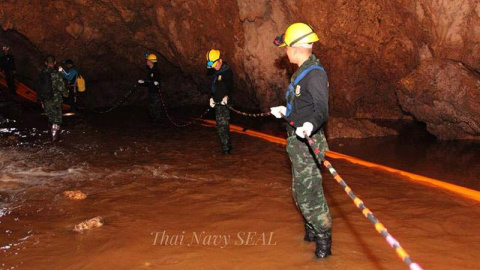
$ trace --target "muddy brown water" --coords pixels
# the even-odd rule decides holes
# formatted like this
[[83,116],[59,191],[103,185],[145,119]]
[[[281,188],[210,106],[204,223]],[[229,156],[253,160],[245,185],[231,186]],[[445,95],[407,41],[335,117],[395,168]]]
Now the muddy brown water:
[[[438,140],[426,131],[426,127],[423,123],[407,121],[390,121],[384,120],[376,122],[382,126],[394,129],[399,132],[399,136],[392,136],[357,139],[329,139],[329,146],[331,150],[375,163],[417,174],[461,186],[480,191],[480,141],[446,141]],[[234,122],[242,126],[280,137],[285,137],[285,121],[269,118],[246,118],[242,116],[233,115]]]
[[[283,146],[233,133],[234,155],[222,156],[214,128],[197,126],[179,129],[165,123],[153,125],[145,121],[147,114],[144,110],[119,110],[109,115],[87,115],[83,118],[67,119],[61,142],[54,144],[50,143],[41,119],[3,124],[21,138],[15,143],[4,143],[0,151],[0,269],[379,269],[407,269],[384,240],[364,217],[330,175],[324,170],[324,187],[333,220],[333,256],[321,261],[313,257],[314,244],[303,242],[302,220],[292,200],[290,163]],[[365,168],[342,160],[331,160],[333,164],[345,180],[415,260],[426,269],[477,269],[480,249],[480,209],[478,203],[432,187],[417,184],[397,175]],[[97,215],[105,219],[105,226],[79,234],[72,231],[74,225]],[[89,196],[84,200],[72,201],[61,195],[64,190],[81,190]],[[359,151],[365,144],[351,146],[342,141],[336,147]]]

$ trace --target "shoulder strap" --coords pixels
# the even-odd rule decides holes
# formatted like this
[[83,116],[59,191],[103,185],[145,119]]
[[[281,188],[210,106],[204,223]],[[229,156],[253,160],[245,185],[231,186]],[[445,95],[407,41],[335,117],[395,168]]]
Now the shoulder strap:
[[296,85],[311,71],[317,69],[315,70],[320,70],[325,71],[323,67],[318,65],[312,65],[303,71],[298,75],[294,81],[294,85]]
[[296,85],[311,71],[315,69],[325,71],[323,67],[318,65],[312,65],[307,68],[299,74],[296,78],[293,83],[294,84],[290,83],[288,91],[286,93],[287,106],[285,107],[287,108],[286,112],[286,116],[289,116],[292,110],[293,106],[293,99],[295,94],[294,91],[295,85]]

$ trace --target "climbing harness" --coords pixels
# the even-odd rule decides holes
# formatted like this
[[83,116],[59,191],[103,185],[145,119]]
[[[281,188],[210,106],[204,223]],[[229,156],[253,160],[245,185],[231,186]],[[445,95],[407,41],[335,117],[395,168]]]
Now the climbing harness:
[[[357,207],[369,221],[373,223],[377,232],[383,236],[387,242],[395,251],[401,260],[408,266],[410,270],[424,270],[421,266],[414,262],[406,252],[400,245],[400,244],[387,230],[384,226],[373,214],[365,205],[364,202],[357,197],[346,183],[333,167],[331,163],[323,158],[323,160],[319,159],[317,155],[321,153],[320,148],[315,148],[313,144],[313,140],[304,132],[305,137],[310,149],[315,153],[314,158],[318,161],[322,163],[329,171],[337,182],[341,185]],[[288,121],[285,115],[282,115],[283,118]],[[288,123],[294,127],[292,122]]]
[[286,98],[287,102],[286,107],[286,116],[289,116],[292,110],[293,106],[293,101],[296,94],[296,87],[298,84],[310,71],[315,70],[319,70],[324,71],[324,67],[317,65],[313,65],[311,66],[310,66],[304,70],[295,78],[294,82],[289,84],[289,88],[286,92]]

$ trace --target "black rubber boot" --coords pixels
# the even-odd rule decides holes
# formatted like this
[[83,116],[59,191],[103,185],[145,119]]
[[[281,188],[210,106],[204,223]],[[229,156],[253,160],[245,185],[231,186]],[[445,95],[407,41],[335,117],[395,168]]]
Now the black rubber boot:
[[53,123],[51,131],[52,135],[52,140],[53,142],[58,141],[60,132],[60,125],[54,124]]
[[315,233],[314,229],[308,224],[306,223],[304,224],[305,228],[305,232],[304,241],[309,242],[314,242],[315,240]]
[[330,235],[328,238],[323,239],[319,239],[318,236],[315,240],[316,244],[315,256],[318,258],[325,258],[331,255],[332,255],[331,250],[332,239]]

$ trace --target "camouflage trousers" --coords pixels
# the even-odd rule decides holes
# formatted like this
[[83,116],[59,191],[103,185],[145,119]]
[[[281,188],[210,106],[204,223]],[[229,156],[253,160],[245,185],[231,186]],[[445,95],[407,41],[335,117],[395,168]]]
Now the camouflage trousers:
[[[325,239],[331,236],[331,218],[326,200],[324,194],[322,184],[322,177],[319,165],[314,158],[313,153],[308,146],[306,141],[294,135],[287,138],[287,149],[292,165],[292,189],[294,199],[304,219],[306,227],[312,228],[315,232],[315,236],[321,239]],[[311,137],[314,142],[314,146],[319,148],[321,151],[317,156],[320,162],[324,157],[325,152],[328,148],[326,139],[322,131],[320,131]]]
[[61,95],[54,95],[54,97],[44,102],[44,107],[45,113],[48,118],[50,123],[55,124],[61,125],[62,123],[63,112],[62,111],[62,106],[63,100]]
[[230,111],[226,106],[220,105],[216,105],[215,107],[216,125],[217,132],[221,142],[223,152],[230,152],[231,150],[231,144],[229,131]]
[[153,89],[149,91],[149,105],[148,103],[149,114],[153,122],[159,122],[161,118],[161,111],[162,105],[159,93],[158,94],[158,90],[155,86],[155,91],[153,91]]

